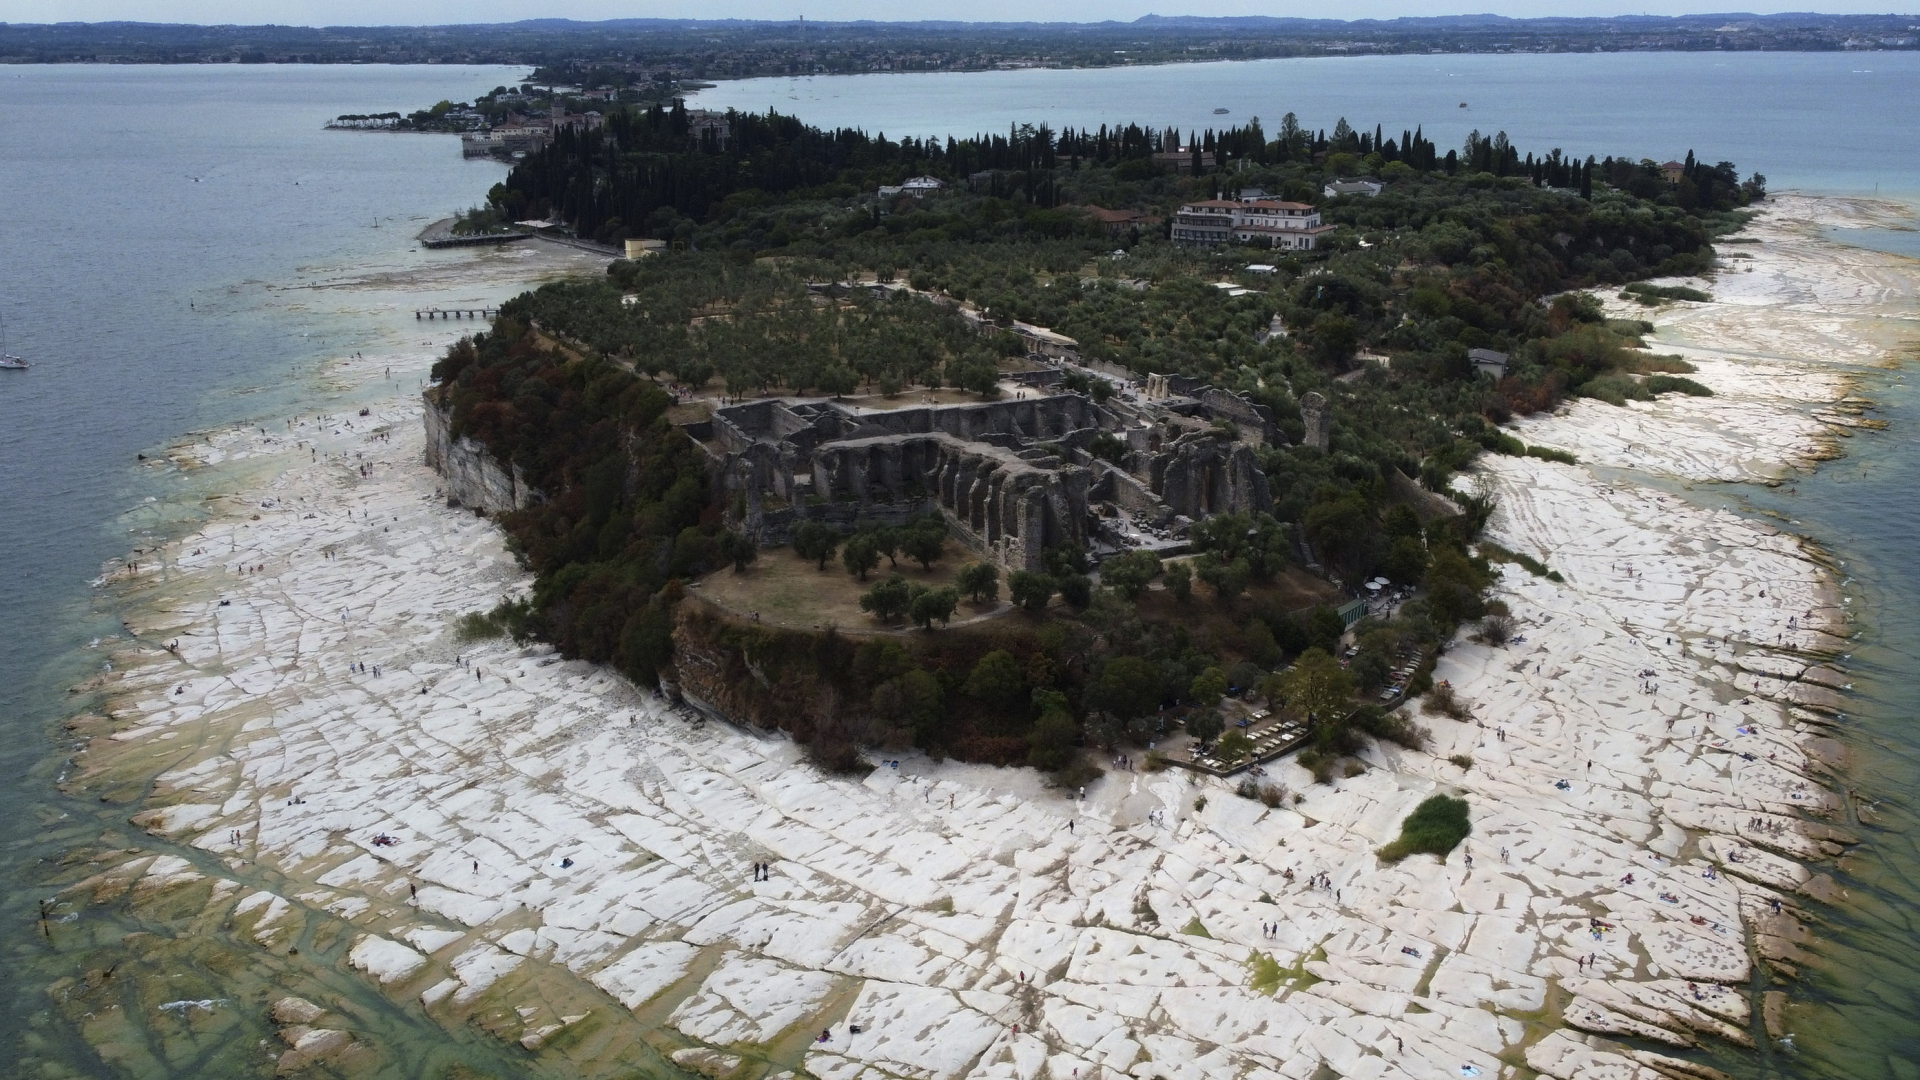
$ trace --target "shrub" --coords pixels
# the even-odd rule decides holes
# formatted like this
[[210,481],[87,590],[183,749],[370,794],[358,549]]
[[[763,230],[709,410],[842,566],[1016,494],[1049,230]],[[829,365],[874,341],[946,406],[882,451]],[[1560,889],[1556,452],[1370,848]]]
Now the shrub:
[[1422,707],[1424,712],[1431,714],[1443,714],[1455,720],[1463,722],[1472,718],[1470,707],[1458,697],[1450,684],[1445,681],[1436,685],[1426,693]]
[[840,738],[818,734],[806,745],[805,757],[808,762],[825,772],[836,775],[855,775],[870,772],[871,768],[860,756],[858,748],[852,743]]
[[1425,800],[1404,820],[1399,838],[1377,850],[1380,860],[1392,863],[1416,853],[1432,854],[1443,858],[1471,833],[1466,799],[1435,795]]
[[1085,610],[1092,601],[1092,583],[1089,577],[1083,574],[1071,574],[1057,580],[1057,588],[1063,600],[1076,610]]
[[1691,374],[1697,371],[1697,367],[1676,354],[1633,354],[1625,368],[1639,374]]
[[1535,445],[1529,445],[1525,452],[1528,457],[1570,465],[1578,465],[1578,460],[1575,455],[1562,450]]
[[1708,397],[1713,395],[1711,389],[1690,379],[1674,375],[1655,374],[1647,377],[1644,382],[1646,390],[1651,394],[1676,392],[1692,396]]
[[1623,297],[1630,297],[1644,304],[1652,304],[1662,300],[1682,300],[1696,302],[1711,302],[1712,296],[1704,291],[1684,286],[1656,286],[1646,282],[1634,282],[1623,287]]
[[1508,615],[1489,615],[1480,621],[1480,637],[1490,645],[1503,646],[1512,638],[1516,627],[1515,620]]
[[1448,761],[1463,771],[1469,771],[1472,767],[1474,763],[1470,756],[1462,754],[1448,756]]
[[1416,724],[1406,716],[1403,710],[1387,710],[1371,705],[1357,709],[1352,718],[1353,725],[1377,739],[1391,742],[1411,750],[1421,750],[1426,746],[1430,736],[1429,730]]
[[469,642],[494,639],[505,635],[505,629],[492,618],[489,613],[471,612],[458,617],[455,624],[455,637],[462,642]]
[[1526,554],[1512,551],[1486,540],[1478,542],[1479,555],[1490,563],[1513,562],[1537,577],[1543,577],[1557,582],[1563,580],[1558,573],[1550,570],[1543,562]]
[[1192,568],[1186,561],[1170,563],[1165,571],[1166,586],[1178,602],[1184,603],[1191,599],[1192,591]]
[[528,599],[517,600],[503,600],[487,613],[471,612],[460,617],[455,624],[455,637],[461,641],[490,640],[509,635],[516,643],[524,643],[534,636],[534,620],[532,604]]

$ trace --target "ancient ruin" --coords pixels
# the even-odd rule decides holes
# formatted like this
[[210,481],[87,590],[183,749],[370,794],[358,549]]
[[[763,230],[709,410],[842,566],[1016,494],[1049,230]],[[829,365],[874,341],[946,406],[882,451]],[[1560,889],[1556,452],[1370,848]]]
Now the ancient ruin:
[[[711,457],[718,492],[731,526],[765,546],[787,543],[798,522],[815,519],[849,531],[856,521],[900,522],[917,513],[940,512],[966,544],[1009,569],[1041,569],[1047,548],[1070,544],[1103,556],[1140,547],[1171,555],[1185,550],[1188,525],[1211,514],[1271,510],[1272,498],[1253,448],[1286,444],[1267,407],[1179,376],[1151,376],[1142,393],[1127,387],[1101,404],[1081,393],[1049,393],[976,403],[888,407],[817,398],[766,399],[717,408],[709,419],[686,428]],[[1057,381],[1058,370],[1031,373],[1036,384]]]

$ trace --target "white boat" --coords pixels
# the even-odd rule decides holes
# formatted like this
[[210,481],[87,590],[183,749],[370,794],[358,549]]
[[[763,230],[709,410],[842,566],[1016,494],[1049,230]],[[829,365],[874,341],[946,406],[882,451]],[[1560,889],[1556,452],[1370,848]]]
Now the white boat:
[[0,320],[0,369],[13,370],[25,370],[30,367],[29,363],[24,359],[6,352],[4,322]]

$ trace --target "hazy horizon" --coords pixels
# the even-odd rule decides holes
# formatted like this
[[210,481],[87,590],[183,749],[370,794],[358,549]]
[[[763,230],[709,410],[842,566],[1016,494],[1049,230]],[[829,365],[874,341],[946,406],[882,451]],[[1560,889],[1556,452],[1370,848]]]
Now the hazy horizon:
[[[535,12],[512,0],[165,0],[14,0],[5,21],[19,24],[123,21],[198,25],[415,26],[503,23],[545,18],[599,21],[630,18],[784,20],[915,22],[941,19],[951,13],[930,9],[907,9],[877,0],[716,0],[691,17],[680,3],[633,4],[628,0],[561,0]],[[1519,18],[1712,15],[1827,14],[1898,14],[1806,0],[1744,6],[1746,10],[1728,11],[1726,3],[1698,2],[1616,3],[1603,1],[1570,5],[1528,0],[1496,0],[1469,10],[1421,0],[1355,0],[1340,13],[1345,21],[1467,15],[1494,15]],[[1157,0],[1127,0],[1121,4],[1094,0],[987,0],[969,7],[967,22],[1073,22],[1130,21],[1149,14],[1208,17],[1257,16],[1328,19],[1324,6],[1300,1],[1275,5],[1249,0],[1204,0],[1185,10],[1169,10]]]

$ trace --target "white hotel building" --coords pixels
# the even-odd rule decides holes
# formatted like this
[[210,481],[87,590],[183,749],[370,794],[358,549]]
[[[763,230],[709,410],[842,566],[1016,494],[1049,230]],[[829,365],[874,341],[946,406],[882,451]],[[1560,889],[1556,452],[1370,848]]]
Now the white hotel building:
[[1170,238],[1177,243],[1191,245],[1251,244],[1286,250],[1312,250],[1320,237],[1335,227],[1322,225],[1318,211],[1308,204],[1262,199],[1238,200],[1215,199],[1183,204],[1175,214]]

